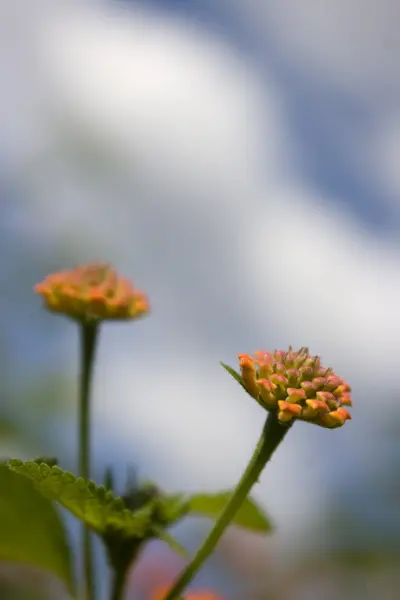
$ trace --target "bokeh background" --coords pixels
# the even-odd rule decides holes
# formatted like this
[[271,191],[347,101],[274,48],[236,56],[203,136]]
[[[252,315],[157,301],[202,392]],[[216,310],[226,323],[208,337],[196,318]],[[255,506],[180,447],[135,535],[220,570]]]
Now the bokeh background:
[[[114,465],[122,487],[128,465],[134,465],[140,478],[153,478],[167,491],[215,490],[233,485],[246,465],[265,417],[218,365],[220,360],[234,366],[239,352],[307,345],[353,385],[353,421],[334,433],[299,423],[279,450],[253,494],[272,516],[277,532],[267,539],[232,529],[195,583],[233,599],[394,599],[399,582],[400,534],[399,366],[400,306],[400,70],[399,3],[395,0],[270,0],[49,1],[0,1],[0,203],[0,327],[1,359],[0,450],[6,456],[58,455],[63,466],[75,470],[77,333],[72,324],[44,313],[31,288],[49,272],[89,260],[108,260],[151,297],[152,316],[132,325],[104,326],[96,370],[94,413],[95,479],[100,480],[106,466]],[[155,582],[171,578],[182,565],[161,545],[154,543],[133,575],[127,597],[148,599]],[[177,537],[194,550],[212,524],[192,521],[179,526]],[[103,598],[108,597],[103,555],[98,551]],[[73,544],[77,539],[76,525],[68,520]]]

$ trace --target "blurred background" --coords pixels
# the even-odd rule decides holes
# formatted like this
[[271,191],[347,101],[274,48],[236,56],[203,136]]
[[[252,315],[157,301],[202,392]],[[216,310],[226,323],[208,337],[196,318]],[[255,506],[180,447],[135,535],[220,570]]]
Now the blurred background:
[[[135,466],[139,478],[156,480],[166,491],[216,490],[234,486],[254,448],[264,416],[219,365],[220,359],[235,367],[238,353],[306,345],[353,385],[353,421],[334,433],[298,423],[278,452],[253,493],[275,521],[276,533],[265,538],[232,529],[193,585],[213,590],[227,600],[394,599],[399,584],[400,532],[400,422],[398,368],[400,281],[400,70],[399,3],[395,0],[264,0],[128,0],[88,1],[0,1],[0,283],[0,338],[1,350],[0,455],[28,458],[42,454],[58,456],[63,467],[76,471],[76,410],[77,332],[69,322],[46,314],[31,288],[50,272],[90,260],[107,260],[148,294],[153,310],[151,316],[131,325],[106,325],[102,330],[94,390],[94,479],[100,481],[106,466],[113,465],[122,487],[128,465]],[[147,549],[126,593],[129,600],[147,600],[157,582],[170,581],[183,565],[160,544],[154,542]],[[180,525],[175,535],[192,550],[199,546],[211,524],[192,520]],[[101,598],[108,598],[104,558],[99,548]],[[68,520],[73,545],[78,541],[76,523]],[[9,586],[10,572],[0,578]]]

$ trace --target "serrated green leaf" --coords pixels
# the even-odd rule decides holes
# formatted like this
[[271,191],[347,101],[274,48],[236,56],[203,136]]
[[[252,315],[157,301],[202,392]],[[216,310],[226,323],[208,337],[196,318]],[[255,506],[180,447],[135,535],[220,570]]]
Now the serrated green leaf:
[[73,582],[70,553],[65,529],[53,504],[40,493],[28,479],[11,471],[6,466],[0,465],[0,561],[18,562],[35,566],[49,571],[57,575],[67,587],[68,591],[73,592]]
[[[272,531],[272,526],[269,518],[260,506],[251,498],[247,498],[233,519],[232,524],[241,527],[257,532],[267,533]],[[232,489],[214,494],[200,494],[194,495],[189,498],[189,514],[196,516],[201,516],[211,518],[218,518],[228,502],[232,494]]]
[[39,491],[48,498],[57,502],[86,524],[90,528],[101,535],[109,528],[120,531],[122,536],[142,538],[148,535],[151,524],[152,506],[146,506],[134,512],[126,508],[122,499],[113,496],[112,492],[108,491],[102,486],[98,486],[93,482],[87,482],[81,478],[77,478],[71,473],[65,472],[56,466],[51,467],[44,463],[39,465],[35,462],[23,462],[16,460],[11,460],[7,463],[11,470],[27,477],[32,480]]
[[53,466],[57,466],[58,464],[58,459],[54,457],[40,456],[42,457],[35,458],[33,462],[40,464],[44,463],[51,467]]
[[103,486],[98,486],[92,481],[86,481],[79,477],[75,477],[72,473],[62,471],[58,466],[50,466],[45,463],[39,464],[34,461],[24,463],[18,460],[12,460],[7,463],[9,469],[32,480],[39,491],[49,499],[57,502],[101,536],[105,540],[111,540],[115,545],[116,540],[131,539],[141,540],[163,536],[172,549],[182,554],[185,550],[172,537],[164,531],[165,527],[178,521],[188,510],[187,500],[181,495],[166,496],[162,495],[150,499],[139,508],[132,510],[128,508],[122,498],[114,496],[112,492]]

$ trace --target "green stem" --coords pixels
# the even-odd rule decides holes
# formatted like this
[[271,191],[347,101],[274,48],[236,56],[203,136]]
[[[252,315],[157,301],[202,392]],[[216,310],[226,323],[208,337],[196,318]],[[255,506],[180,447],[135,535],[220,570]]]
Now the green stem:
[[107,549],[109,562],[112,572],[112,583],[110,600],[122,600],[124,593],[125,584],[128,572],[131,565],[137,558],[143,546],[143,541],[136,538],[126,539],[122,539],[114,532],[110,532],[102,539]]
[[252,487],[257,481],[265,466],[272,456],[274,452],[285,436],[291,426],[279,424],[276,414],[270,413],[267,419],[257,446],[249,463],[225,508],[216,522],[214,527],[193,559],[183,572],[165,598],[165,600],[171,600],[176,599],[193,579],[207,558],[211,555],[224,532],[247,497]]
[[123,597],[125,578],[126,571],[122,569],[118,569],[114,572],[114,576],[112,590],[111,600],[121,600]]
[[[79,474],[87,481],[90,477],[90,398],[92,375],[93,371],[98,330],[98,324],[80,324],[81,343],[80,341],[81,350],[80,394],[79,403]],[[90,533],[87,527],[83,524],[82,538],[83,544],[83,561],[85,600],[95,600],[95,594],[94,573],[92,551],[92,541]]]

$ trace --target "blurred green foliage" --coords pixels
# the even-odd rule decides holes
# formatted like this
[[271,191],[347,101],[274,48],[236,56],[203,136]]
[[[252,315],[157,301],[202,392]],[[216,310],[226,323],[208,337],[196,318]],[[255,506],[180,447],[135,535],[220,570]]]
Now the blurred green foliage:
[[10,471],[6,466],[0,465],[0,560],[31,565],[44,569],[57,575],[64,583],[69,590],[73,591],[73,582],[70,551],[64,527],[59,515],[52,502],[43,497],[41,493],[37,491],[30,480]]
[[[249,496],[244,502],[232,521],[232,524],[255,532],[270,533],[273,529],[270,519],[262,508]],[[189,512],[191,516],[197,516],[213,518],[217,518],[223,510],[232,494],[232,490],[227,490],[214,494],[197,494],[192,496],[189,500]]]

